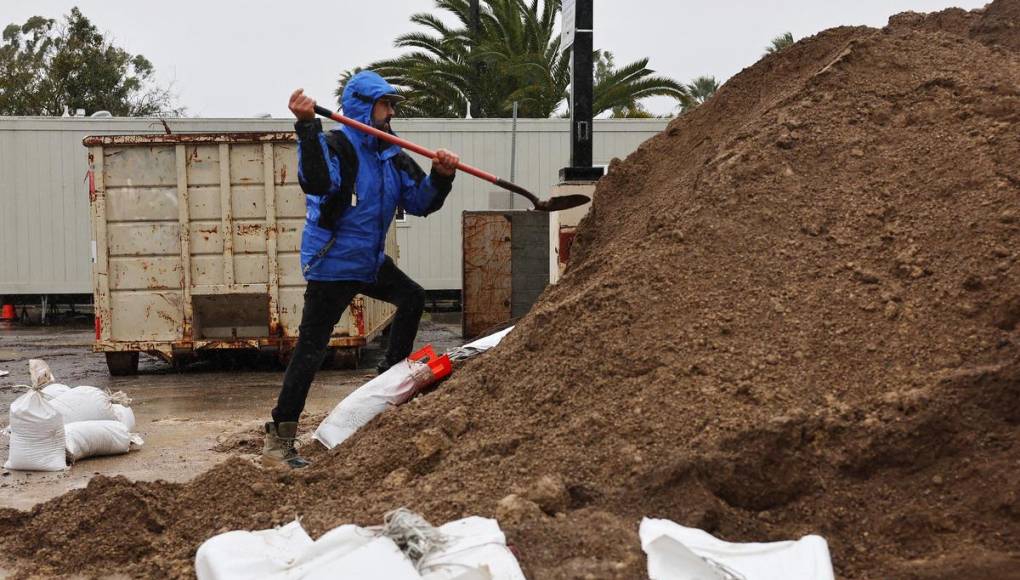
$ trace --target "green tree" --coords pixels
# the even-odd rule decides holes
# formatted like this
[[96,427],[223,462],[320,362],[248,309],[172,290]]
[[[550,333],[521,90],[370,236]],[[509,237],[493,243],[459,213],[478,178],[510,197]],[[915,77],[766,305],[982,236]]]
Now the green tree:
[[647,69],[648,59],[645,58],[618,69],[615,65],[613,54],[608,51],[597,50],[595,64],[595,92],[593,111],[601,112],[610,111],[611,118],[649,118],[655,116],[641,104],[640,100],[646,97],[664,95],[672,96],[681,101],[687,97],[687,90],[685,86],[667,77],[651,76],[653,71]]
[[11,115],[35,114],[45,96],[52,93],[52,86],[44,72],[53,49],[54,39],[50,34],[55,21],[36,16],[29,19],[24,25],[10,24],[3,31],[0,41],[0,114]]
[[766,47],[766,54],[771,54],[776,53],[794,44],[795,42],[794,38],[791,32],[788,32],[776,37],[771,41],[770,45]]
[[157,86],[152,79],[154,72],[152,64],[141,55],[134,55],[114,45],[77,8],[73,8],[60,28],[52,18],[32,17],[23,25],[11,24],[4,29],[0,46],[0,115],[59,115],[65,110],[85,109],[87,113],[104,110],[118,116],[180,115],[184,110],[175,106],[169,88]]
[[[482,0],[479,34],[471,32],[469,0],[436,0],[436,10],[451,13],[456,24],[448,25],[433,13],[414,14],[410,20],[424,29],[397,37],[395,46],[411,50],[396,58],[367,65],[401,89],[408,98],[401,113],[405,116],[465,117],[470,102],[477,115],[483,117],[509,117],[514,100],[519,103],[519,116],[540,118],[554,115],[568,97],[570,53],[560,50],[560,35],[555,23],[561,0]],[[639,100],[649,96],[668,95],[679,99],[684,94],[682,85],[647,68],[648,58],[617,68],[597,50],[594,56],[603,66],[601,77],[597,77],[594,89],[595,114],[615,110],[621,114],[640,111]],[[341,93],[349,73],[341,75],[337,94]]]
[[720,85],[716,79],[712,76],[701,76],[686,85],[686,98],[682,99],[680,104],[681,114],[686,113],[701,105],[710,99],[718,89]]

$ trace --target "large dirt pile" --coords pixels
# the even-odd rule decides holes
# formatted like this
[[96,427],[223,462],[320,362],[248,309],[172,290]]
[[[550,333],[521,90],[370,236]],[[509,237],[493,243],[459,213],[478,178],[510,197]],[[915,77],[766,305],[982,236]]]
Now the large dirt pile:
[[361,433],[302,473],[273,473],[234,459],[186,485],[144,484],[104,478],[26,513],[0,512],[3,549],[44,572],[125,571],[142,576],[186,576],[198,543],[221,530],[279,525],[299,515],[314,534],[346,522],[377,523],[385,511],[404,504],[439,522],[469,514],[497,515],[533,578],[640,578],[645,569],[635,530],[641,515],[665,517],[738,541],[786,539],[814,532],[827,537],[841,578],[1020,578],[1020,336],[1020,0],[997,0],[983,11],[897,16],[886,29],[844,28],[827,31],[761,61],[732,79],[710,103],[674,122],[625,161],[615,163],[598,188],[592,213],[581,228],[570,270],[498,349],[465,368],[439,390],[376,420]]

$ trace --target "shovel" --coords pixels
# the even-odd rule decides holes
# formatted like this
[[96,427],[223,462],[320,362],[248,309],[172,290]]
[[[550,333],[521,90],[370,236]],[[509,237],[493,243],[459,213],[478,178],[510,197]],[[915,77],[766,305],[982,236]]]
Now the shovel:
[[[458,163],[456,167],[460,170],[492,183],[497,186],[525,197],[533,204],[535,210],[550,212],[565,210],[583,205],[591,201],[589,197],[582,195],[573,195],[559,196],[543,201],[533,194],[520,186],[474,167],[463,163]],[[436,152],[416,144],[316,105],[314,109],[317,114],[369,134],[377,138],[405,149],[411,150],[430,159],[436,159]]]

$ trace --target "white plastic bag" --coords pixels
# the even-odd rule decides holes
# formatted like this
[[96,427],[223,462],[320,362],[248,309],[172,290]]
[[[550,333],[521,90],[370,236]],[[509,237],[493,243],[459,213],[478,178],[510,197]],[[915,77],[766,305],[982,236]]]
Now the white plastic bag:
[[82,421],[65,424],[66,452],[73,462],[87,457],[124,454],[131,450],[141,447],[144,443],[139,435],[130,433],[124,424],[119,421]]
[[129,432],[133,432],[136,425],[135,417],[132,409],[127,406],[119,404],[113,404],[112,407],[117,420],[124,424]]
[[64,453],[64,426],[62,416],[49,402],[39,389],[34,388],[15,400],[10,407],[10,446],[8,458],[4,465],[5,469],[36,471],[59,471],[67,468]]
[[764,543],[733,543],[722,541],[699,529],[685,527],[668,520],[644,518],[639,531],[642,547],[648,556],[648,572],[651,580],[727,580],[734,577],[749,580],[833,580],[834,576],[827,542],[818,535],[805,536],[799,540]]
[[388,407],[402,404],[412,398],[420,387],[432,380],[431,369],[425,364],[405,359],[357,389],[341,401],[322,422],[314,433],[314,438],[330,449],[340,444]]
[[110,394],[93,386],[80,386],[71,389],[53,399],[52,404],[63,416],[65,424],[83,421],[116,421],[117,417],[114,411]]

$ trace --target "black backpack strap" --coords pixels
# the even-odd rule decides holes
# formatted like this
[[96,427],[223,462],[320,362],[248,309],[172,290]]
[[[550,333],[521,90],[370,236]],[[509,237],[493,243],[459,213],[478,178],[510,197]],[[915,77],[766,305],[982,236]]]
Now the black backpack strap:
[[346,209],[351,206],[355,191],[359,165],[356,149],[344,132],[339,130],[325,132],[325,139],[328,147],[340,159],[341,180],[339,193],[327,196],[320,207],[319,227],[332,230],[337,221]]

